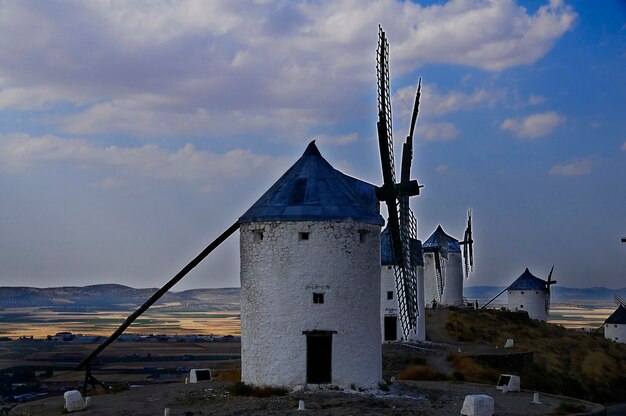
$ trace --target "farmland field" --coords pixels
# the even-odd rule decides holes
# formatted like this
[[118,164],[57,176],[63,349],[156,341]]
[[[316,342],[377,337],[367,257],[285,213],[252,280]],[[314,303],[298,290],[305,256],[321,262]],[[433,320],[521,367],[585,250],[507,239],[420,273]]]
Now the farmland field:
[[[77,334],[92,335],[109,335],[122,323],[131,312],[111,311],[85,312],[62,312],[31,308],[11,308],[0,311],[0,321],[1,335],[11,337],[32,336],[39,338],[65,331]],[[177,335],[190,334],[239,335],[240,331],[239,312],[184,312],[162,311],[156,309],[147,311],[130,326],[125,332],[144,335],[151,334],[164,334]]]

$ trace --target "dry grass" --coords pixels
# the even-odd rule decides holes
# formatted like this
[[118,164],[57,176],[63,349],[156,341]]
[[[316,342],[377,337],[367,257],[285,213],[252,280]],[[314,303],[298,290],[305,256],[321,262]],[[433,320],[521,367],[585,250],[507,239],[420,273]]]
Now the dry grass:
[[446,375],[439,372],[432,367],[427,365],[419,364],[412,364],[409,365],[399,373],[398,378],[401,380],[445,380],[447,379]]
[[241,380],[241,365],[234,367],[218,371],[213,377],[215,381],[229,381],[233,382]]
[[448,355],[447,359],[452,362],[457,371],[463,374],[464,378],[468,381],[487,382],[494,384],[497,381],[499,374],[498,370],[488,367],[483,366],[472,359],[471,358],[458,353],[452,353]]
[[[626,400],[626,345],[614,343],[599,335],[594,335],[564,328],[560,326],[526,318],[522,315],[490,310],[468,311],[450,311],[445,328],[448,334],[455,337],[460,341],[488,344],[503,345],[507,338],[514,339],[517,348],[533,351],[533,365],[521,372],[522,387],[552,393],[578,397],[597,402],[622,401]],[[456,357],[455,367],[470,379],[487,382],[488,371],[481,373],[481,367]]]

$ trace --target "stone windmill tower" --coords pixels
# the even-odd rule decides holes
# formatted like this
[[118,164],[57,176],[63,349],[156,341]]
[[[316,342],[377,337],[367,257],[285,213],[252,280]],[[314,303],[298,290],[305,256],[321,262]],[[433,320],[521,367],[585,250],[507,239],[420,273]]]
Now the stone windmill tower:
[[[425,301],[430,303],[434,300],[439,304],[446,306],[458,306],[463,304],[463,288],[464,276],[468,277],[470,272],[473,268],[473,246],[471,212],[469,209],[467,227],[464,234],[464,240],[460,241],[446,233],[440,225],[423,244],[424,260]],[[460,248],[463,247],[463,254]]]
[[380,231],[383,220],[379,213],[374,186],[345,175],[333,168],[321,155],[312,141],[300,159],[240,218],[242,371],[242,381],[253,384],[287,386],[313,384],[355,385],[363,387],[376,387],[381,379],[381,347],[379,339],[380,247]]
[[548,318],[550,307],[550,286],[558,282],[551,280],[552,272],[551,270],[547,281],[534,276],[527,267],[523,274],[518,277],[507,289],[508,299],[508,309],[514,311],[526,311],[531,319],[546,321]]
[[379,203],[384,201],[387,207],[400,319],[405,336],[416,327],[418,318],[417,279],[418,262],[411,253],[411,242],[415,239],[415,218],[409,206],[409,198],[419,193],[418,182],[410,179],[410,163],[412,156],[412,135],[418,113],[414,111],[410,133],[404,144],[401,180],[396,184],[393,158],[388,63],[388,45],[384,32],[380,28],[378,54],[379,119],[377,123],[384,185],[377,187],[336,171],[321,155],[312,141],[302,156],[258,201],[130,316],[110,337],[79,364],[76,369],[86,371],[84,385],[99,383],[91,373],[92,360],[123,333],[127,327],[231,235],[240,230],[241,292],[242,381],[256,385],[291,386],[310,384],[368,387],[377,387],[382,380],[382,355],[380,337],[381,250],[380,235],[384,221],[379,212]]

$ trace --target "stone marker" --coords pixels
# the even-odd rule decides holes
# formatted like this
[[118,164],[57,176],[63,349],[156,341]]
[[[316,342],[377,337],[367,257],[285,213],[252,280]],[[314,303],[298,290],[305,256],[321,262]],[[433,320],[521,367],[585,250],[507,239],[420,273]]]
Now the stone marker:
[[64,405],[65,409],[69,412],[84,410],[86,406],[81,394],[78,390],[71,390],[64,393],[64,400],[65,404]]
[[514,340],[512,339],[507,339],[505,343],[504,348],[513,348],[514,346]]
[[502,391],[506,393],[507,392],[519,392],[521,386],[520,377],[516,375],[505,374],[501,374],[497,383],[497,389]]
[[304,400],[299,400],[298,411],[302,411],[307,410],[305,407]]
[[209,369],[191,369],[190,371],[189,380],[189,384],[194,384],[200,382],[208,381],[212,381],[212,377],[211,370]]
[[461,411],[461,416],[492,416],[494,413],[494,399],[487,395],[466,395],[463,404]]
[[542,404],[539,398],[539,393],[537,392],[536,391],[533,395],[533,399],[531,403],[536,404]]

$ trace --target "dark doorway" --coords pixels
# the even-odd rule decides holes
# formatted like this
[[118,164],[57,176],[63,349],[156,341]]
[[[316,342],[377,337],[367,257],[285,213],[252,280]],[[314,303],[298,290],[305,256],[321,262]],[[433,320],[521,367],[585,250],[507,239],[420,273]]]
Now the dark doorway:
[[397,340],[397,316],[384,316],[384,341],[393,341]]
[[329,332],[307,333],[307,383],[314,384],[330,384],[332,380],[331,374],[332,362],[332,333]]

